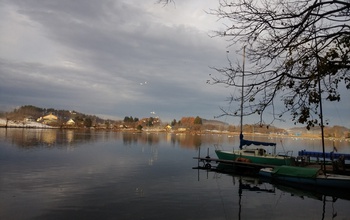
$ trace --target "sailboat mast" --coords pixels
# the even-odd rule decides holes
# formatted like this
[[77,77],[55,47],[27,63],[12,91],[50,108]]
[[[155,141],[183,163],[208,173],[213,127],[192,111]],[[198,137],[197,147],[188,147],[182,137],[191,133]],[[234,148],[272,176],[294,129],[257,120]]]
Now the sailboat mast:
[[244,81],[245,75],[244,77],[245,67],[245,50],[246,46],[244,46],[243,49],[243,56],[242,73],[242,77],[241,94],[241,108],[240,106],[241,111],[240,118],[241,116],[240,123],[240,133],[242,136],[243,132],[243,104],[244,88]]

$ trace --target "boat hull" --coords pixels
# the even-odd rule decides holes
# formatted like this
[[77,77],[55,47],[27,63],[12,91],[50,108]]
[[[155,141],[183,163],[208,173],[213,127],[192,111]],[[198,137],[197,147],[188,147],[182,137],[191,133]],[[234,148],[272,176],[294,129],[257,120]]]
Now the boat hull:
[[[293,184],[303,184],[315,186],[320,187],[330,187],[335,188],[350,189],[350,176],[343,175],[329,174],[321,174],[314,177],[302,177],[295,175],[290,175],[278,174],[274,173],[274,169],[272,168],[264,168],[259,171],[259,175],[262,177],[266,178],[270,178],[272,180],[279,182]],[[309,169],[307,168],[299,168],[302,169]]]
[[[222,160],[226,160],[239,161],[239,160],[257,164],[270,165],[278,166],[285,165],[292,165],[294,161],[295,160],[291,157],[277,156],[269,155],[247,155],[240,152],[242,151],[233,152],[228,151],[216,150],[215,152],[218,158]],[[241,160],[242,158],[246,160]]]

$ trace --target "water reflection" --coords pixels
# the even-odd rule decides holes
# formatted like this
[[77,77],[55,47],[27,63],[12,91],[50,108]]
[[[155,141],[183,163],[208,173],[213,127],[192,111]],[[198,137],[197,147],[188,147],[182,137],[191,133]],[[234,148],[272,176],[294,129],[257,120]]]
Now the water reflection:
[[88,142],[94,142],[102,140],[121,140],[125,146],[137,145],[137,144],[153,146],[154,145],[158,145],[164,142],[170,143],[174,146],[180,146],[181,148],[196,149],[204,145],[207,146],[212,146],[217,143],[220,142],[228,141],[227,137],[220,135],[201,135],[185,134],[163,133],[146,133],[142,132],[138,133],[126,132],[119,133],[115,132],[110,132],[90,130],[70,130],[48,129],[0,129],[0,138],[13,144],[20,148],[51,147],[74,146]]
[[[0,219],[169,219],[200,219],[204,220],[221,219],[237,219],[238,215],[242,219],[320,219],[324,200],[319,200],[319,193],[301,197],[300,192],[290,191],[280,186],[251,177],[190,169],[198,162],[191,158],[197,155],[199,147],[205,149],[209,148],[212,155],[215,143],[228,148],[238,143],[238,137],[215,134],[202,135],[162,133],[125,133],[98,131],[68,130],[0,129]],[[349,200],[338,195],[333,195],[338,198],[333,204],[339,219],[344,219],[349,216]],[[329,206],[331,199],[328,195],[324,207],[326,219],[332,211]],[[291,141],[291,146],[298,146]],[[305,144],[299,147],[305,148]]]
[[[46,147],[51,148],[60,147],[68,147],[73,148],[85,143],[91,143],[103,140],[105,141],[110,140],[122,141],[125,146],[130,146],[139,144],[152,146],[166,143],[186,149],[213,148],[217,145],[226,150],[230,150],[238,147],[239,140],[238,136],[223,134],[187,134],[181,133],[177,134],[173,133],[150,133],[142,132],[138,133],[126,132],[124,133],[89,130],[70,130],[48,129],[8,129],[0,128],[0,139],[10,142],[20,148],[27,148]],[[280,136],[276,137],[264,136],[247,136],[248,139],[259,141],[270,141],[278,143],[277,152],[293,151],[293,155],[297,157],[297,152],[301,150],[321,151],[320,139],[292,138]],[[337,148],[339,152],[350,153],[350,142],[342,140],[326,140],[326,151],[329,152],[333,150],[333,145]],[[213,155],[213,150],[210,151]]]
[[[339,214],[340,219],[347,217],[350,212],[347,210],[342,210],[343,205],[341,200],[345,200],[350,201],[350,192],[342,190],[335,189],[311,187],[300,185],[289,185],[273,183],[266,179],[256,176],[239,173],[229,165],[223,164],[219,164],[216,168],[210,170],[206,169],[198,169],[198,181],[203,181],[200,175],[204,175],[206,179],[210,178],[209,173],[213,173],[214,178],[219,179],[223,179],[222,175],[232,178],[232,189],[237,190],[236,194],[233,190],[231,196],[237,199],[237,207],[233,201],[231,209],[235,209],[238,217],[234,219],[246,219],[248,215],[252,217],[251,213],[245,213],[244,210],[249,210],[250,204],[248,203],[253,203],[258,194],[264,198],[266,198],[261,202],[271,203],[271,201],[264,200],[272,197],[287,198],[290,203],[287,207],[293,208],[292,204],[296,201],[298,203],[308,200],[312,200],[317,203],[319,208],[313,211],[320,217],[316,219],[335,219]],[[309,219],[310,215],[306,212],[303,219]],[[277,204],[279,199],[277,199],[275,205],[277,209],[280,205]],[[297,216],[301,213],[295,213],[295,218],[298,219]],[[339,204],[339,208],[337,211],[337,204]],[[289,217],[285,216],[284,218],[289,219]],[[261,210],[256,210],[257,212],[261,212]],[[273,219],[273,213],[270,219]],[[273,196],[268,196],[269,193]]]
[[51,148],[74,145],[81,143],[95,141],[97,140],[94,137],[91,132],[79,132],[71,130],[44,129],[0,129],[0,137],[5,141],[10,142],[20,148],[24,148],[28,149],[30,148],[45,147]]
[[[307,185],[297,183],[281,182],[274,182],[271,178],[263,177],[250,173],[242,172],[234,166],[227,164],[218,163],[218,165],[212,169],[206,171],[214,171],[218,173],[225,174],[235,177],[239,176],[239,178],[245,177],[245,179],[250,179],[250,182],[259,183],[268,183],[273,186],[282,191],[289,192],[293,195],[301,195],[320,200],[325,196],[327,196],[338,199],[338,198],[350,201],[350,192],[343,189],[332,188],[315,186],[311,185]],[[198,167],[200,170],[204,168]]]

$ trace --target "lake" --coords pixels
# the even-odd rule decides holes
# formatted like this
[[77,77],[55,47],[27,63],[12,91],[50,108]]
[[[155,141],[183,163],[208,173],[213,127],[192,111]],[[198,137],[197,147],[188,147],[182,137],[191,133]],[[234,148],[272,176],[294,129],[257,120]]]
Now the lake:
[[[225,134],[211,134],[203,135],[160,133],[123,133],[119,132],[42,129],[1,129],[0,130],[0,219],[163,219],[199,219],[203,220],[226,219],[350,219],[350,199],[349,192],[334,191],[328,192],[321,192],[314,190],[303,190],[286,186],[274,185],[254,177],[234,175],[194,169],[199,164],[192,158],[198,156],[199,150],[204,157],[208,150],[211,157],[215,157],[214,144],[226,149],[238,146],[238,137]],[[273,138],[254,136],[249,139],[275,141],[279,144],[277,151],[292,150],[295,156],[300,149],[321,151],[321,140],[287,138],[279,137]],[[335,141],[334,144],[339,152],[350,153],[350,143],[345,141]],[[327,141],[326,151],[331,151],[334,141]]]

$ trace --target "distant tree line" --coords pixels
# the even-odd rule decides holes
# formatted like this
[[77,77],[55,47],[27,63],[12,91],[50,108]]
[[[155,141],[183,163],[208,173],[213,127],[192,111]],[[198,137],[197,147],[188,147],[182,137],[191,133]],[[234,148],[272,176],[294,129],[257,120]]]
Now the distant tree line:
[[8,112],[2,113],[2,117],[6,118],[7,120],[20,121],[24,121],[27,117],[35,121],[39,118],[51,113],[59,118],[56,122],[53,122],[49,125],[63,127],[69,119],[73,119],[75,123],[74,127],[91,127],[97,124],[104,124],[115,123],[110,120],[105,120],[98,117],[94,115],[89,115],[77,112],[77,111],[62,110],[58,110],[53,108],[42,108],[31,105],[25,105]]
[[[41,108],[30,105],[26,105],[15,109],[11,112],[6,112],[0,113],[0,117],[10,120],[18,121],[22,121],[26,118],[30,117],[35,120],[40,117],[53,113],[54,115],[58,116],[58,120],[54,126],[62,126],[68,119],[73,119],[75,123],[74,127],[95,127],[102,126],[106,128],[111,128],[120,129],[129,128],[139,130],[141,130],[145,127],[151,128],[156,126],[159,127],[166,127],[167,123],[163,124],[159,118],[152,117],[140,119],[132,116],[125,116],[123,120],[117,121],[109,120],[105,120],[93,115],[88,115],[74,111],[62,110],[58,110],[51,108]],[[173,119],[170,124],[173,129],[175,130],[179,128],[185,128],[189,131],[201,132],[212,131],[240,132],[240,126],[231,125],[217,121],[205,120],[198,116],[195,117],[183,117],[179,120]],[[258,124],[253,124],[251,125],[247,124],[243,126],[243,133],[259,133],[263,134],[272,133],[286,133],[285,130],[277,127]],[[350,133],[349,129],[341,126],[325,126],[325,136],[339,138],[341,137],[350,138]],[[319,128],[314,128],[309,131],[309,134],[316,135],[320,133]]]
[[132,116],[128,117],[130,116],[125,116],[123,121],[127,123],[132,122],[130,123],[134,122],[138,122],[139,120],[139,119],[135,117],[134,119]]

